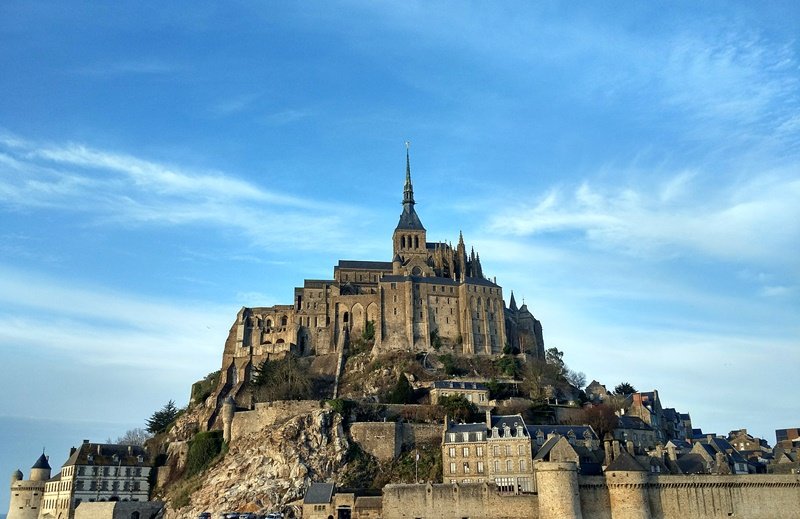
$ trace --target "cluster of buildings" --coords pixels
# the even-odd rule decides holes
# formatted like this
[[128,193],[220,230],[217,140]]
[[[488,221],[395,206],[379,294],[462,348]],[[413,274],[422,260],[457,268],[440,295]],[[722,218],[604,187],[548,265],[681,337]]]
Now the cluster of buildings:
[[[455,245],[448,241],[431,241],[416,211],[408,153],[401,215],[392,236],[392,261],[340,260],[334,268],[332,279],[306,279],[302,287],[295,288],[293,304],[267,307],[242,308],[237,315],[224,348],[220,384],[214,396],[219,404],[231,395],[239,405],[247,406],[250,398],[246,386],[254,370],[265,360],[290,351],[298,355],[342,354],[350,342],[360,338],[369,327],[374,352],[401,351],[434,351],[442,347],[463,356],[499,356],[505,349],[544,359],[544,347],[541,324],[524,304],[518,307],[512,296],[509,308],[505,305],[502,287],[484,273],[479,253],[467,246],[461,233]],[[218,416],[214,413],[208,417],[209,426],[215,426]]]
[[84,440],[80,446],[71,448],[68,459],[54,476],[47,456],[43,453],[31,468],[29,478],[25,480],[21,471],[17,470],[12,474],[10,502],[7,519],[81,519],[80,514],[76,515],[76,509],[88,513],[94,508],[94,504],[104,503],[105,510],[109,506],[124,508],[127,514],[125,519],[148,519],[162,508],[162,504],[149,501],[152,464],[143,448],[138,446],[94,443]]

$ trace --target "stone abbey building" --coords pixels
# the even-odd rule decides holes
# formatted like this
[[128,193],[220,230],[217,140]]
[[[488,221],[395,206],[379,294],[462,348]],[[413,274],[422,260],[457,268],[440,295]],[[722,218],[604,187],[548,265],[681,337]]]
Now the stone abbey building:
[[292,352],[299,355],[321,355],[342,353],[352,339],[360,338],[368,328],[374,340],[374,353],[394,350],[413,351],[433,351],[435,347],[459,355],[499,355],[506,348],[543,359],[544,349],[541,326],[524,304],[518,308],[512,294],[507,308],[504,301],[502,287],[484,275],[479,255],[472,249],[468,250],[461,234],[455,248],[450,242],[428,242],[425,228],[416,212],[408,151],[402,212],[392,236],[392,261],[364,261],[340,260],[333,270],[333,278],[326,280],[306,279],[302,287],[295,288],[293,304],[268,307],[241,308],[225,345],[221,375],[220,398],[231,396],[237,399],[253,369],[270,356]]

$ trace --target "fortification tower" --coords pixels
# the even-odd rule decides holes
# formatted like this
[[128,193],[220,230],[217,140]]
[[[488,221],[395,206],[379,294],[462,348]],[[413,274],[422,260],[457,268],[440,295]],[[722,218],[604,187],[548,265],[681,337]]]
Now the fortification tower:
[[605,474],[606,481],[609,492],[610,503],[614,519],[651,519],[650,507],[648,496],[648,472],[636,462],[634,458],[623,450],[607,468]]
[[577,464],[573,462],[549,462],[537,461],[534,466],[539,502],[539,519],[582,519],[577,471]]
[[37,519],[40,509],[46,481],[50,479],[51,469],[44,452],[31,468],[29,480],[22,480],[23,474],[18,470],[12,474],[11,481],[9,509],[6,519]]

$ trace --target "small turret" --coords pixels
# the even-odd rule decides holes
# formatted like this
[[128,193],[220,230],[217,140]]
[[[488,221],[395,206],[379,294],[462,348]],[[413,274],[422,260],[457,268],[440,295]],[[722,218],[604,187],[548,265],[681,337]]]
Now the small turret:
[[224,401],[222,407],[223,433],[223,438],[225,442],[231,442],[231,435],[232,423],[234,416],[236,405],[235,401],[230,394]]
[[43,452],[31,469],[30,476],[30,481],[46,481],[50,479],[51,473],[51,467],[49,464],[47,456]]
[[23,477],[23,473],[18,469],[16,471],[12,473],[11,478],[11,484],[13,485],[16,481],[21,481]]
[[400,254],[395,254],[394,259],[393,257],[392,265],[393,275],[401,275],[402,260],[401,259],[399,255]]

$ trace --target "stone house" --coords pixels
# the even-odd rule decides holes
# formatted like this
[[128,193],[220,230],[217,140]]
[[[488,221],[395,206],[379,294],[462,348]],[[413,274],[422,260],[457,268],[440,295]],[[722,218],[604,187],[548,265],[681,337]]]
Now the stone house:
[[333,483],[315,483],[311,484],[304,497],[302,508],[302,518],[307,519],[374,519],[382,517],[382,498],[380,494],[370,495],[361,490],[337,489]]
[[658,442],[657,434],[653,427],[637,416],[632,416],[628,414],[624,414],[618,417],[618,424],[612,433],[614,439],[620,441],[623,445],[627,445],[629,441],[637,453],[652,450],[653,450]]
[[85,440],[78,448],[73,447],[68,458],[57,475],[46,483],[39,519],[73,519],[76,507],[82,502],[125,501],[148,501],[150,486],[149,479],[151,466],[146,460],[146,454],[142,447],[125,445],[107,444],[95,444]]
[[431,405],[437,405],[441,397],[458,395],[462,396],[468,401],[479,406],[485,406],[489,405],[490,399],[490,393],[488,388],[485,384],[478,382],[468,382],[447,380],[445,381],[435,381],[430,391]]
[[445,483],[480,483],[486,481],[494,483],[500,492],[515,493],[534,492],[531,443],[530,437],[521,415],[512,415],[492,416],[487,411],[485,423],[459,424],[447,423],[443,432],[442,448],[443,478]]
[[631,396],[631,404],[626,414],[640,418],[643,422],[651,427],[655,435],[655,440],[663,444],[668,439],[664,431],[664,421],[663,410],[657,389],[650,392],[633,393]]

